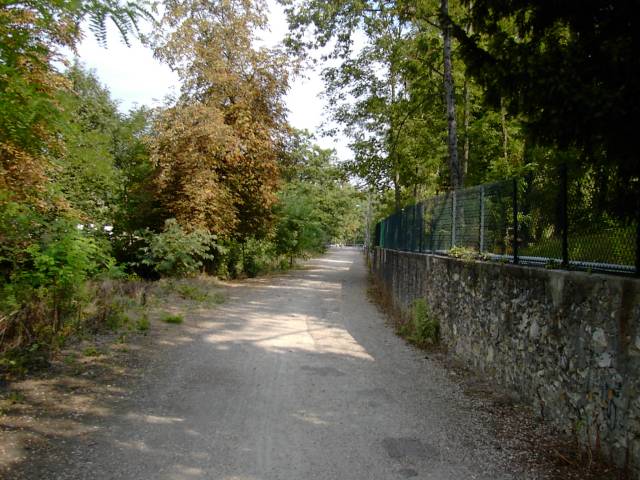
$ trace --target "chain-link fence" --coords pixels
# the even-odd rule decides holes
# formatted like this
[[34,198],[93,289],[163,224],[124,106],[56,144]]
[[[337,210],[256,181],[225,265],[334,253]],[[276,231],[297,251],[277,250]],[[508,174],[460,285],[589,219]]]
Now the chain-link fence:
[[606,207],[601,188],[587,175],[571,177],[562,166],[558,171],[464,189],[429,198],[388,217],[377,224],[375,232],[375,245],[390,249],[419,252],[450,253],[466,250],[482,254],[489,258],[556,268],[565,268],[634,274],[640,274],[640,256],[638,250],[640,231],[637,219],[624,220],[611,213]]

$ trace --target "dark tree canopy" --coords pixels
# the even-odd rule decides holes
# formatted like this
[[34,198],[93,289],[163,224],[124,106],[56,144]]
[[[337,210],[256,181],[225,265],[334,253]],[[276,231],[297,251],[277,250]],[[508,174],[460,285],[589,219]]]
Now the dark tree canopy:
[[486,98],[496,106],[504,98],[511,114],[521,114],[528,135],[534,143],[566,149],[577,149],[581,161],[598,169],[605,168],[617,181],[620,197],[616,203],[623,204],[626,213],[632,213],[639,208],[637,201],[629,202],[628,197],[639,193],[640,164],[634,139],[640,112],[640,32],[636,13],[640,7],[638,0],[607,2],[593,0],[556,2],[524,0],[476,0],[469,3],[473,34],[469,35],[459,26],[455,31],[462,47],[461,52],[469,70],[486,89]]

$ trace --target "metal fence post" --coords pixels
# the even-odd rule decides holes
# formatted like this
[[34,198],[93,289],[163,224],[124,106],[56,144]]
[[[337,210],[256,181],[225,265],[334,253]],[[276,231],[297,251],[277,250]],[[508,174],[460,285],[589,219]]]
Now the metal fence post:
[[434,232],[434,224],[433,215],[431,215],[429,220],[430,226],[429,245],[429,252],[433,253]]
[[451,248],[456,247],[456,228],[457,206],[457,199],[456,190],[453,190],[452,201],[452,225],[451,232],[452,236],[451,241]]
[[560,198],[561,206],[560,210],[561,216],[560,223],[561,221],[562,249],[562,266],[566,269],[569,265],[568,238],[568,192],[567,169],[567,164],[562,164],[560,168]]
[[479,248],[479,253],[484,253],[484,195],[485,193],[484,186],[482,186],[480,192],[480,225]]
[[415,233],[417,220],[417,205],[413,205],[412,212],[413,210],[413,220],[411,232],[411,251],[415,251],[416,249],[416,237]]
[[420,252],[422,252],[422,244],[424,241],[424,203],[421,203],[420,206],[420,237],[419,235],[420,240],[420,244],[418,248],[420,248]]
[[515,265],[519,262],[518,251],[518,187],[517,180],[515,177],[513,180],[513,245],[513,261]]

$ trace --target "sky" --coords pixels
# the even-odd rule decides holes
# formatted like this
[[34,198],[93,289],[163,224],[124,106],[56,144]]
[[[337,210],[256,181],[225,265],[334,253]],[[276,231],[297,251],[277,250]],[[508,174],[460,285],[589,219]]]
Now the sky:
[[[127,47],[120,39],[115,26],[109,25],[107,48],[101,47],[89,31],[78,49],[80,60],[88,67],[94,70],[101,82],[107,86],[123,112],[130,110],[134,105],[159,106],[166,95],[179,92],[179,78],[170,69],[153,58],[152,51],[133,39],[131,47]],[[323,120],[323,100],[320,96],[323,86],[319,71],[307,71],[304,76],[294,79],[286,99],[289,121],[292,126],[316,133]],[[269,11],[270,31],[260,35],[265,46],[275,46],[284,36],[288,27],[282,7],[273,1],[269,0]],[[347,139],[342,136],[324,138],[317,135],[317,143],[325,148],[335,148],[339,161],[353,157],[347,145]]]

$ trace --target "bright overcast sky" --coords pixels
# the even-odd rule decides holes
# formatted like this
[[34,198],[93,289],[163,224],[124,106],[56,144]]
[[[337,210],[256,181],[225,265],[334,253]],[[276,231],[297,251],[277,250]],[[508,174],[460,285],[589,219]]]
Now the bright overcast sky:
[[[127,111],[136,104],[152,106],[161,104],[162,100],[166,95],[179,92],[179,78],[166,66],[154,59],[151,51],[133,40],[130,49],[120,41],[115,27],[110,26],[107,48],[100,47],[93,36],[88,31],[85,39],[79,47],[79,55],[82,62],[95,71],[102,82],[107,85],[114,99],[118,100],[121,111]],[[305,78],[295,79],[286,100],[289,111],[289,123],[295,127],[316,133],[323,119],[323,100],[320,96],[323,86],[318,72],[308,71]],[[262,37],[266,45],[275,45],[283,38],[287,30],[286,18],[281,6],[270,0],[269,5],[271,10],[269,16],[271,31],[263,33]],[[317,141],[322,147],[336,149],[340,161],[352,157],[345,138],[322,138],[318,136]]]

